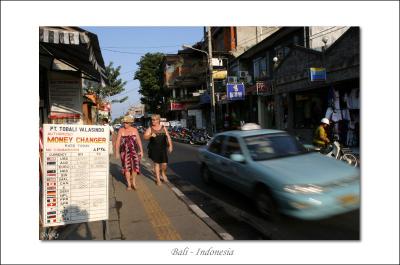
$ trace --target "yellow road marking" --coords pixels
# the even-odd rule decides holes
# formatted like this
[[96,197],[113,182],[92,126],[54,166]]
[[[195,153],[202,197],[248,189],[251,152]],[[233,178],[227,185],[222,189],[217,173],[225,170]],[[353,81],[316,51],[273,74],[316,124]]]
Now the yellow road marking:
[[175,229],[171,223],[168,217],[162,209],[148,188],[146,183],[140,178],[144,176],[137,176],[138,188],[137,193],[140,200],[149,218],[154,230],[157,237],[161,240],[180,240],[182,239],[179,233]]

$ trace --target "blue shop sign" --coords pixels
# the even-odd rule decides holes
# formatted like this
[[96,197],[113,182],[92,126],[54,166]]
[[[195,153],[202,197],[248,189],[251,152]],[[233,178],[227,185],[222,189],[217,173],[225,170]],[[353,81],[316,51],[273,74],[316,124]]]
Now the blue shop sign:
[[310,68],[310,80],[313,81],[325,81],[326,79],[326,69],[324,68]]
[[244,84],[234,84],[228,83],[227,86],[227,96],[228,100],[232,101],[233,100],[244,100],[245,98],[245,88]]

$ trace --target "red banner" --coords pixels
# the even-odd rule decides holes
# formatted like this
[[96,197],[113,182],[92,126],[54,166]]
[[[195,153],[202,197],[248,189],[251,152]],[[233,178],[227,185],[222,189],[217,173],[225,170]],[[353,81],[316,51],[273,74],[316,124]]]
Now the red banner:
[[171,101],[170,109],[173,110],[183,110],[185,109],[185,105],[184,103],[172,102]]

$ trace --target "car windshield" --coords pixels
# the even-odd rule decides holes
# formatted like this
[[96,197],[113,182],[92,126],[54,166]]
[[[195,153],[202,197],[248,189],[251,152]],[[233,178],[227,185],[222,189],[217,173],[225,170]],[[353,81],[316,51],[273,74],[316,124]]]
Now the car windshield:
[[303,145],[293,137],[288,134],[284,133],[276,133],[272,134],[267,134],[252,136],[245,137],[244,139],[251,156],[253,160],[257,161],[277,158],[296,155],[303,154],[307,152]]

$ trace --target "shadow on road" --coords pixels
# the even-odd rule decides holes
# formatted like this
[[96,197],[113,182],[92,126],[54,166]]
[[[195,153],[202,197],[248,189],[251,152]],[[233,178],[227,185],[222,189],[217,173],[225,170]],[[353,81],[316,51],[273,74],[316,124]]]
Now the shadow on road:
[[121,166],[112,162],[110,162],[110,172],[113,177],[119,182],[120,182],[125,185],[127,185],[126,182],[125,178],[122,173]]

